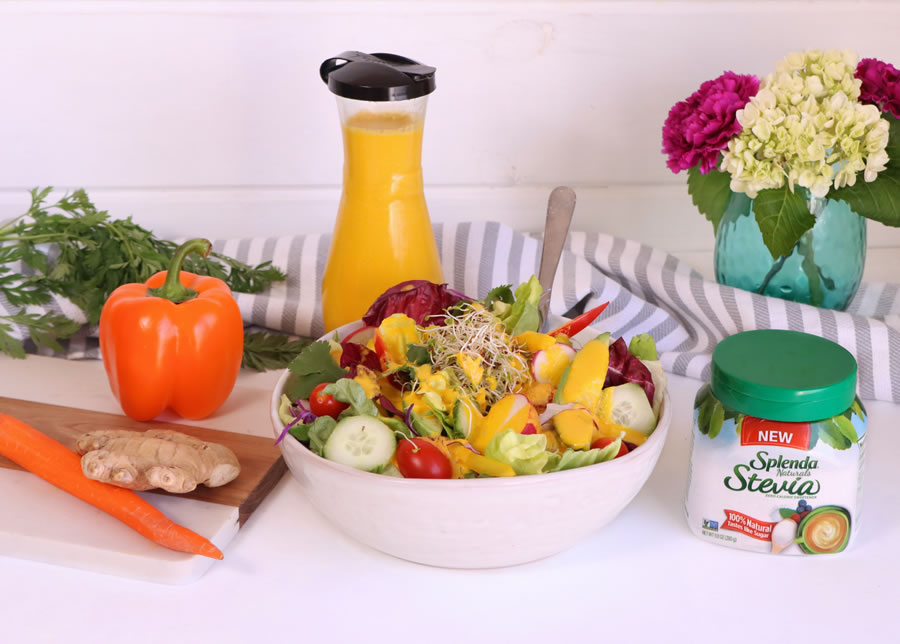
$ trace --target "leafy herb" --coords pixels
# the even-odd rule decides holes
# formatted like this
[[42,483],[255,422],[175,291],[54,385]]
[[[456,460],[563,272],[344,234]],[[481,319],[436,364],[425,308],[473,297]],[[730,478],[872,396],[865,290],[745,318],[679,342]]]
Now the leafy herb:
[[431,364],[431,357],[428,348],[424,346],[415,344],[409,344],[407,347],[407,359],[410,363],[418,365]]
[[25,326],[29,329],[32,340],[38,348],[42,346],[61,353],[63,348],[59,345],[58,340],[70,337],[81,328],[81,324],[62,315],[53,313],[27,313],[24,309],[18,313],[6,316],[0,316],[0,353],[5,353],[15,358],[24,359],[26,355],[23,343],[12,335],[13,325]]
[[340,368],[331,357],[329,343],[322,341],[318,341],[308,345],[302,351],[290,364],[288,368],[292,372],[286,383],[284,392],[291,400],[308,399],[313,389],[322,382],[329,383],[334,382],[346,376],[346,371]]
[[494,303],[499,302],[510,305],[514,303],[515,299],[510,285],[501,285],[491,289],[485,298],[482,302],[485,308],[491,310]]
[[310,341],[305,339],[292,340],[289,336],[261,331],[245,333],[242,367],[260,371],[284,368],[295,358],[299,355],[303,348],[308,345]]
[[[22,325],[37,344],[58,348],[57,340],[71,336],[78,329],[66,318],[55,314],[38,316],[25,314],[24,307],[47,304],[54,293],[67,298],[84,311],[89,324],[97,324],[104,302],[114,289],[125,283],[142,282],[158,271],[165,270],[177,246],[175,242],[154,237],[152,233],[134,223],[131,219],[111,219],[108,213],[97,209],[84,190],[77,190],[53,203],[47,201],[52,188],[31,190],[31,205],[24,214],[0,226],[0,292],[12,306],[24,308],[18,314],[0,317],[0,351],[22,358],[21,343],[11,336],[11,323]],[[226,282],[234,292],[261,293],[273,282],[285,279],[285,275],[268,261],[252,267],[216,252],[207,257],[188,257],[183,269],[197,274],[214,276]],[[35,272],[30,275],[15,274],[9,264],[20,261]],[[45,248],[49,246],[55,250],[50,260]]]

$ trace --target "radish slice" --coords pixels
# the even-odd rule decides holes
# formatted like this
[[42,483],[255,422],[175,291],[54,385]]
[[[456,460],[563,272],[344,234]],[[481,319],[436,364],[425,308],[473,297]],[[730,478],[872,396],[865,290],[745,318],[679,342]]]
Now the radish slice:
[[545,424],[557,414],[568,409],[572,409],[576,407],[575,403],[558,404],[556,403],[549,403],[546,407],[545,411],[541,414],[539,418],[541,425]]
[[577,352],[571,347],[565,344],[558,343],[535,353],[531,363],[531,371],[533,379],[538,383],[558,385],[566,368],[573,360]]
[[374,338],[376,327],[370,326],[365,326],[354,331],[344,339],[344,342],[349,342],[366,345]]

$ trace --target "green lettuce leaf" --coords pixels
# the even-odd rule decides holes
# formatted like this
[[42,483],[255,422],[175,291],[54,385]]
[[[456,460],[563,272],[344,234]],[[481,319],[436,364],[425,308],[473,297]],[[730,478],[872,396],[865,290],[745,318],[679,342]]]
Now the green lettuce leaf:
[[305,443],[309,443],[310,450],[320,456],[324,455],[323,454],[325,444],[335,427],[337,423],[333,418],[326,416],[316,418],[312,423],[296,425],[289,430],[289,434],[298,440]]
[[526,331],[538,331],[540,326],[540,318],[538,306],[542,292],[542,288],[536,276],[532,275],[528,281],[519,285],[515,292],[515,300],[506,316],[501,318],[507,331],[511,335],[517,335]]
[[331,395],[338,401],[349,405],[348,409],[341,413],[340,417],[364,415],[378,417],[378,410],[376,406],[367,396],[362,386],[354,380],[349,378],[343,378],[326,386],[322,391],[325,394]]
[[510,428],[493,437],[485,451],[486,456],[505,463],[511,466],[517,475],[537,474],[542,472],[547,464],[551,454],[546,451],[547,437],[542,433],[526,435],[519,434]]
[[617,439],[605,447],[583,451],[568,449],[554,466],[546,471],[551,472],[562,471],[591,465],[611,460],[615,458],[621,448],[621,439]]
[[631,338],[628,349],[631,354],[643,361],[645,360],[652,361],[658,360],[658,354],[655,342],[652,336],[646,333],[641,333]]
[[407,438],[411,438],[412,434],[409,428],[403,420],[395,417],[386,417],[380,416],[377,418],[395,432],[398,432]]
[[296,419],[290,412],[292,403],[288,396],[284,394],[281,395],[278,412],[279,419],[284,425],[288,425]]
[[457,432],[454,422],[452,411],[447,409],[439,395],[433,392],[426,392],[422,397],[423,400],[430,409],[425,415],[433,417],[439,423],[444,433],[451,438],[466,438]]

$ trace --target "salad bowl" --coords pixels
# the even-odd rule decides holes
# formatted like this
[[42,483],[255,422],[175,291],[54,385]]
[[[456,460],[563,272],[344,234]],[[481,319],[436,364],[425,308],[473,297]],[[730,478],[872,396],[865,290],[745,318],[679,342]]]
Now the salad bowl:
[[[279,444],[289,469],[315,508],[331,523],[348,536],[379,551],[409,561],[447,568],[490,568],[514,565],[545,558],[565,550],[611,522],[635,497],[649,477],[662,450],[671,421],[671,405],[666,392],[656,429],[640,448],[614,460],[560,472],[504,478],[461,479],[406,479],[364,472],[318,456],[296,440],[286,439]],[[272,391],[270,415],[275,437],[281,435],[283,428],[278,412],[281,395],[289,374],[286,369]],[[336,330],[341,339],[364,325],[356,321]],[[597,334],[590,327],[579,334],[579,339],[589,340]]]

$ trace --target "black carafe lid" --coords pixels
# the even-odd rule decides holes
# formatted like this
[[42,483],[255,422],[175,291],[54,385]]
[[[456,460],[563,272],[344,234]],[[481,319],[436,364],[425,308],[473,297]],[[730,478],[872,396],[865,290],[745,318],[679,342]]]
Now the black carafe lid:
[[333,93],[342,97],[359,100],[374,101],[395,101],[412,99],[430,94],[435,88],[435,68],[423,65],[411,59],[394,54],[384,53],[369,54],[356,51],[348,51],[326,60],[320,65],[320,74],[322,79]]

